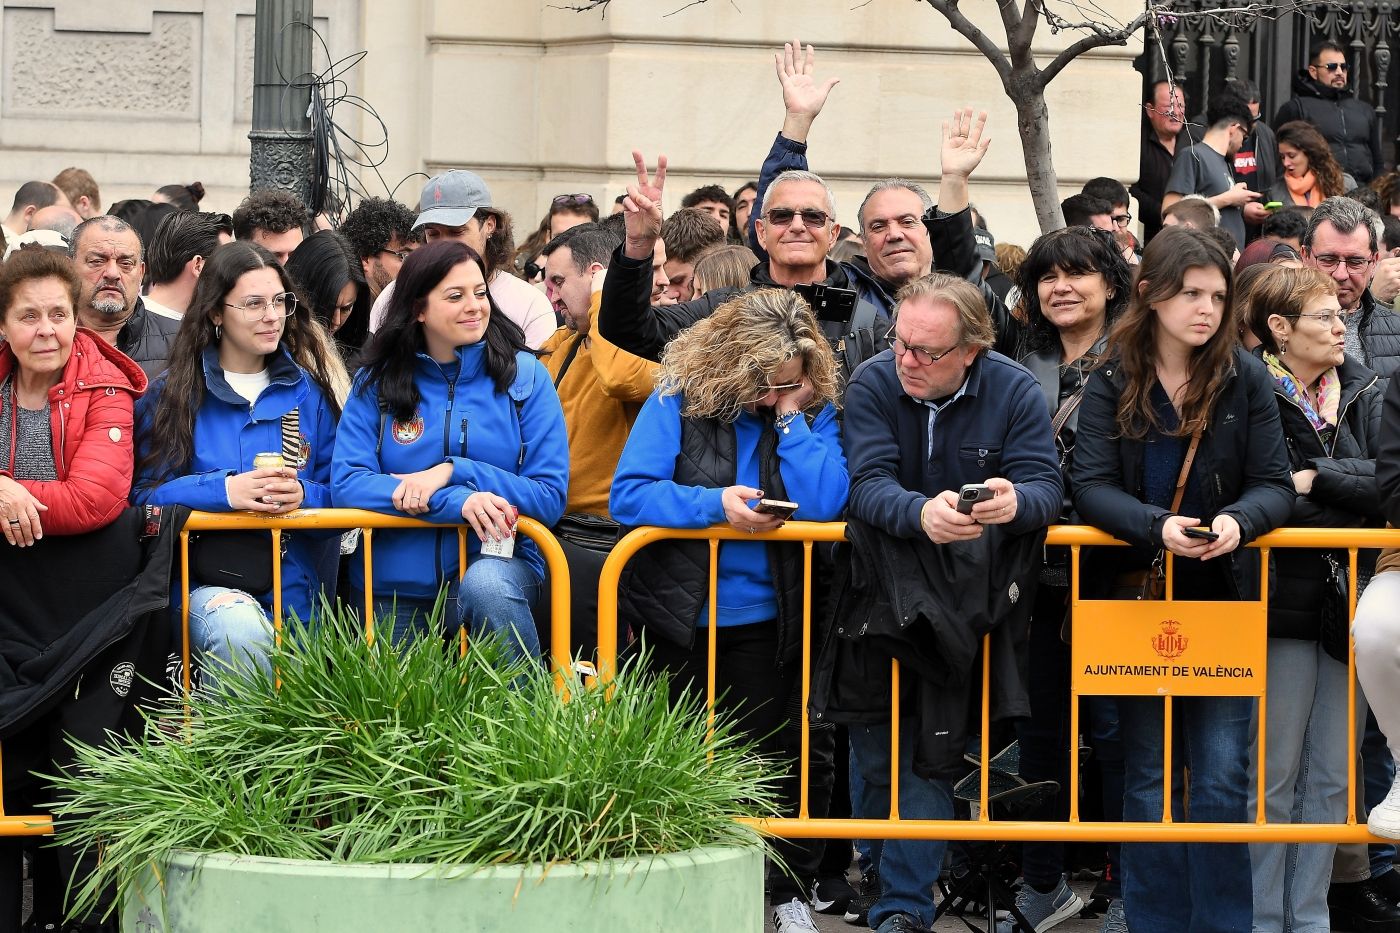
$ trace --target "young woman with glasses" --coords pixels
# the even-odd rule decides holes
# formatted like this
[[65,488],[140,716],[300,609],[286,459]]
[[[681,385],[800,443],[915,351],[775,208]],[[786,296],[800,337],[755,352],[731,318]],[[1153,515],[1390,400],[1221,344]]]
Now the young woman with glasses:
[[[339,410],[332,387],[329,341],[293,290],[291,280],[269,251],[248,241],[236,241],[218,247],[208,259],[171,350],[169,368],[137,405],[137,474],[132,499],[139,505],[182,505],[209,512],[246,511],[279,516],[303,507],[330,507],[330,465]],[[206,685],[221,665],[254,663],[264,666],[273,635],[269,620],[272,592],[248,592],[233,586],[191,579],[190,642],[205,664]],[[282,561],[282,606],[284,618],[307,623],[320,586],[315,567],[331,535],[300,532],[284,536],[285,552]],[[284,465],[261,467],[253,462],[262,453],[281,453]]]

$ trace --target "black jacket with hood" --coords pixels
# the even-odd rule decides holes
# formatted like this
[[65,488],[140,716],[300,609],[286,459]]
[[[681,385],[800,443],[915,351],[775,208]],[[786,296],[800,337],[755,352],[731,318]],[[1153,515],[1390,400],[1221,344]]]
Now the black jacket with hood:
[[1313,125],[1328,142],[1343,170],[1354,177],[1358,184],[1366,184],[1383,171],[1384,162],[1382,149],[1380,121],[1373,107],[1357,98],[1350,88],[1334,88],[1314,82],[1305,67],[1295,75],[1292,84],[1294,96],[1279,107],[1272,124],[1275,130],[1294,120],[1303,120]]
[[[1349,357],[1338,367],[1341,389],[1337,428],[1326,445],[1301,408],[1275,381],[1274,385],[1291,471],[1318,470],[1309,495],[1296,495],[1287,526],[1296,527],[1350,528],[1381,525],[1382,521],[1375,471],[1383,396],[1381,383],[1376,374]],[[1269,636],[1317,640],[1328,570],[1323,560],[1328,551],[1280,548],[1272,551],[1274,579],[1269,608]],[[1364,574],[1373,563],[1374,553],[1362,552],[1371,559],[1358,564]],[[1347,557],[1345,550],[1329,552],[1344,567]]]

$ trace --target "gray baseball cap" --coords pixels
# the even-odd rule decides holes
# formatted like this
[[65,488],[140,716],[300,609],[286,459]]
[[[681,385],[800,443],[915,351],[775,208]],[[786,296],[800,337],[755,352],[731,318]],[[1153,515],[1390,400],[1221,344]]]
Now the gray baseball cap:
[[490,208],[492,204],[490,192],[482,178],[473,172],[462,170],[452,170],[433,177],[424,188],[420,197],[419,214],[413,226],[416,230],[430,223],[453,227],[465,225],[475,214],[479,208]]

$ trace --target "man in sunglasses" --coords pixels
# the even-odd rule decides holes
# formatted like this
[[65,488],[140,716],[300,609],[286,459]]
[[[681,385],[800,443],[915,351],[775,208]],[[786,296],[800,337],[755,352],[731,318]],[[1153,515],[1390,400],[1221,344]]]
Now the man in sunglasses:
[[1341,167],[1360,184],[1366,184],[1382,170],[1384,165],[1379,120],[1373,107],[1355,96],[1348,88],[1350,70],[1343,47],[1333,40],[1323,40],[1312,47],[1308,66],[1298,72],[1293,81],[1294,96],[1280,107],[1273,122],[1275,128],[1295,119],[1312,123],[1328,142]]

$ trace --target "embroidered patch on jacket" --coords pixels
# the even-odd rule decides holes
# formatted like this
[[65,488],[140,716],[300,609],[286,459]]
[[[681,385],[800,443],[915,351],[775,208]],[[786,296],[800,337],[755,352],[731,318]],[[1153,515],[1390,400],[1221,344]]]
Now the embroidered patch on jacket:
[[310,462],[312,448],[308,436],[303,432],[299,432],[299,467],[303,467]]
[[126,697],[129,693],[134,680],[134,664],[125,661],[119,663],[114,667],[109,676],[109,683],[112,689],[118,696]]
[[415,414],[413,418],[407,422],[395,421],[392,426],[392,436],[396,442],[405,445],[413,443],[421,437],[424,431],[424,420],[420,414]]

